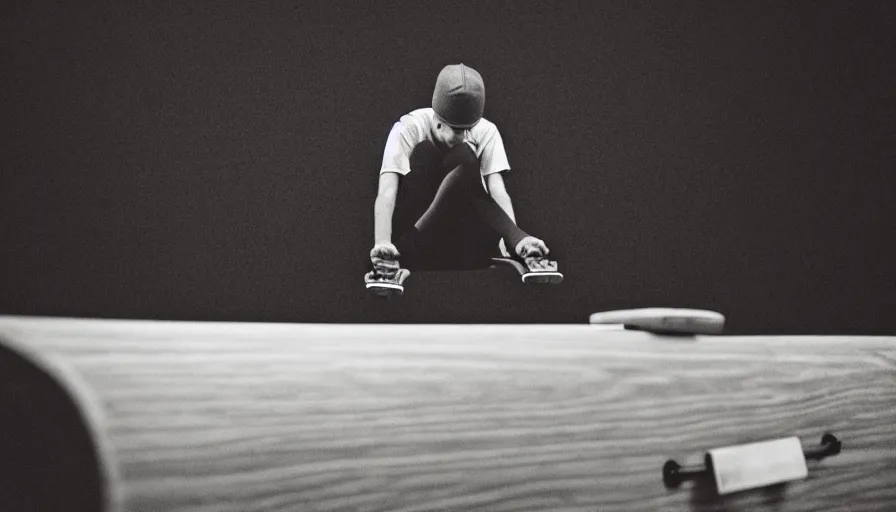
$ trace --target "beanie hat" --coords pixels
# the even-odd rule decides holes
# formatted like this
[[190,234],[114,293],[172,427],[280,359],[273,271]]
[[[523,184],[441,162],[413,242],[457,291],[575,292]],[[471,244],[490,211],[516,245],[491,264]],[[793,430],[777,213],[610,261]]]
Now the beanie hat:
[[437,117],[447,124],[457,128],[470,128],[476,125],[482,117],[484,112],[485,92],[483,79],[477,71],[463,64],[445,66],[438,75],[432,101],[432,107]]

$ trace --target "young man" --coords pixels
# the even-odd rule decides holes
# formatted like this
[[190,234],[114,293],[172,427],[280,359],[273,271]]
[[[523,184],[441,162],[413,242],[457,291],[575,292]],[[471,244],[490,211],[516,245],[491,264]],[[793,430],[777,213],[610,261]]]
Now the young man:
[[510,168],[500,133],[495,125],[483,117],[485,98],[484,82],[477,71],[463,64],[444,67],[437,78],[431,108],[417,109],[401,117],[389,134],[379,175],[379,187],[374,209],[374,246],[371,251],[365,283],[377,285],[401,287],[411,270],[470,269],[488,267],[492,256],[510,257],[524,263],[531,272],[557,272],[557,262],[546,259],[549,251],[544,242],[520,229],[516,224],[512,204],[502,177]]

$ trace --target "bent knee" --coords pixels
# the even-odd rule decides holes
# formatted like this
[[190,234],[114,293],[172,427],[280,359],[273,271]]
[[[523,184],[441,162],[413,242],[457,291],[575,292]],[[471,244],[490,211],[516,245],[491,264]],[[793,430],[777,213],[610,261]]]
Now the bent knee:
[[459,166],[463,167],[466,170],[473,170],[478,172],[480,167],[478,158],[472,148],[467,143],[461,143],[448,150],[443,158],[443,166],[449,171]]

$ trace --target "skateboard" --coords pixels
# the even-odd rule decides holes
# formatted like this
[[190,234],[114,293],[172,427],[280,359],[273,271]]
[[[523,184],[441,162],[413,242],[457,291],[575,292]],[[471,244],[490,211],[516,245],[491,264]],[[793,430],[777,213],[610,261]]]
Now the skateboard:
[[558,284],[562,282],[564,277],[562,273],[558,271],[533,271],[528,268],[522,263],[514,259],[503,257],[492,257],[492,268],[499,267],[510,268],[519,274],[523,283],[544,284]]
[[400,296],[403,294],[404,288],[403,283],[410,273],[410,272],[405,269],[399,271],[400,275],[397,283],[392,283],[372,280],[369,276],[373,273],[368,273],[365,277],[365,285],[367,289],[377,296],[385,298],[390,298]]
[[[519,261],[510,258],[500,257],[493,257],[488,268],[506,268],[514,271],[520,276],[523,283],[530,284],[558,284],[562,282],[564,277],[562,273],[558,271],[532,271]],[[371,280],[367,275],[365,281],[366,288],[375,295],[380,297],[389,298],[401,296],[404,291],[403,282],[410,273],[406,271],[399,279],[397,284]]]

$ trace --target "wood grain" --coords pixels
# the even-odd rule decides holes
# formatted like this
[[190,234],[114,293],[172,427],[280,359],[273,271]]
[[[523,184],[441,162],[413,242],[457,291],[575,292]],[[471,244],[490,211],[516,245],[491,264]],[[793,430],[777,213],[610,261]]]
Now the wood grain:
[[[773,510],[780,511],[896,509],[896,339],[884,337],[661,337],[639,332],[598,330],[587,325],[313,325],[113,321],[1,317],[1,343],[27,352],[39,364],[53,364],[78,377],[67,386],[96,404],[96,434],[109,449],[110,484],[117,487],[109,509],[141,511],[489,511]],[[841,455],[811,464],[808,480],[719,498],[700,485],[688,484],[671,491],[662,486],[661,467],[668,458],[694,464],[711,448],[798,435],[808,448],[829,430],[845,444]]]

